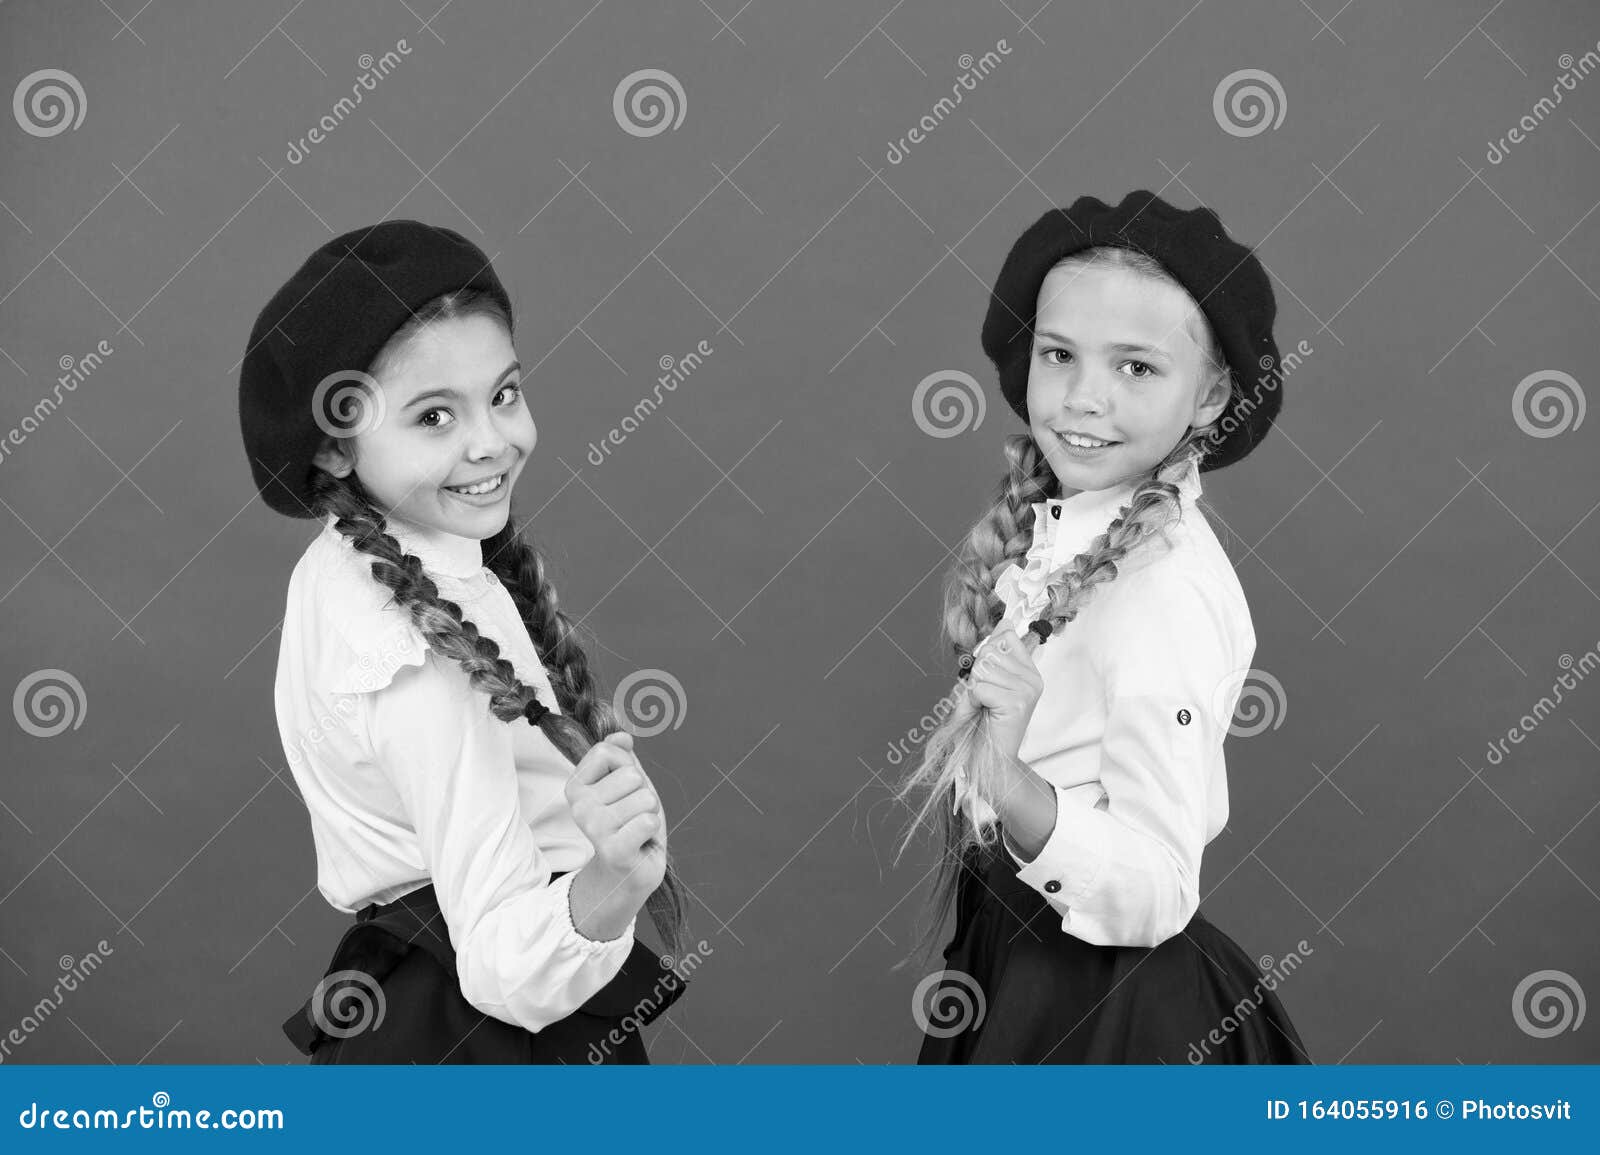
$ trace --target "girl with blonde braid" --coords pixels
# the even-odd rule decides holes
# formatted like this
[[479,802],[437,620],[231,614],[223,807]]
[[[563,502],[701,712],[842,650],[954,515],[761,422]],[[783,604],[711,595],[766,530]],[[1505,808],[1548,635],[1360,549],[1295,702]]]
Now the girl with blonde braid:
[[1303,1063],[1311,1061],[1273,986],[1244,951],[1199,911],[1201,853],[1229,816],[1223,744],[1256,644],[1248,606],[1228,558],[1198,506],[1201,473],[1241,461],[1265,435],[1282,405],[1271,285],[1251,250],[1229,238],[1210,209],[1180,210],[1142,189],[1113,207],[1091,196],[1044,215],[1013,246],[997,280],[983,328],[983,346],[998,368],[1002,393],[1029,430],[1006,439],[1008,470],[989,511],[968,534],[946,584],[943,628],[959,671],[952,703],[900,794],[921,799],[916,821],[944,834],[934,912],[957,915],[943,970],[920,983],[924,1063]]
[[541,556],[512,512],[510,496],[537,440],[513,344],[511,301],[483,252],[455,232],[410,221],[389,221],[341,235],[319,248],[269,301],[253,328],[239,383],[241,425],[255,483],[271,509],[322,523],[291,574],[274,690],[280,737],[311,820],[321,894],[334,908],[356,916],[307,1002],[283,1024],[287,1036],[314,1063],[648,1063],[638,1029],[670,1006],[686,985],[664,957],[635,937],[636,913],[644,908],[674,956],[683,931],[680,887],[669,865],[662,804],[597,684]]

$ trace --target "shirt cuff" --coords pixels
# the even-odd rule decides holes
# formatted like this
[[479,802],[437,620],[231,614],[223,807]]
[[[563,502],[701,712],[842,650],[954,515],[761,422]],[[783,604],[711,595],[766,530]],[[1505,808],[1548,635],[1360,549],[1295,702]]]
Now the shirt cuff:
[[1062,910],[1078,903],[1092,888],[1109,856],[1108,835],[1101,824],[1105,817],[1071,799],[1057,786],[1052,786],[1056,797],[1056,822],[1039,854],[1030,861],[1023,860],[1006,840],[1007,850],[1020,866],[1016,876]]
[[570,891],[578,870],[573,870],[562,875],[550,884],[560,917],[561,926],[568,940],[575,943],[586,956],[598,955],[624,942],[631,944],[636,932],[637,915],[631,918],[626,927],[617,937],[607,940],[598,940],[590,938],[578,930],[573,919],[570,904]]

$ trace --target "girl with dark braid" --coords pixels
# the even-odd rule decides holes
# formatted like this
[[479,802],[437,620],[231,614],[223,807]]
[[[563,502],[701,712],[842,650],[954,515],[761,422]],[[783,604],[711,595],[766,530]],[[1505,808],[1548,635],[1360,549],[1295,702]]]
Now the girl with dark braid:
[[989,509],[967,535],[946,583],[942,626],[958,676],[953,694],[900,796],[921,801],[913,828],[936,826],[944,842],[933,911],[957,916],[944,968],[925,978],[916,991],[924,1063],[1303,1063],[1311,1061],[1275,991],[1276,981],[1198,910],[1201,853],[1229,816],[1223,743],[1256,647],[1249,609],[1230,562],[1199,507],[1200,473],[1240,461],[1264,436],[1282,405],[1271,286],[1258,260],[1205,208],[1182,211],[1144,190],[1112,207],[1090,196],[1046,214],[1013,245],[993,291],[982,335],[1007,400],[1029,430],[1006,439],[1007,472]]
[[509,299],[483,252],[451,230],[398,220],[347,233],[318,249],[261,312],[241,372],[241,422],[253,472],[264,499],[277,511],[322,523],[290,578],[274,695],[282,741],[311,820],[321,894],[333,907],[357,915],[307,1002],[283,1026],[312,1063],[494,1062],[648,1062],[638,1030],[675,1001],[685,985],[670,961],[635,938],[636,914],[643,908],[674,955],[683,936],[681,887],[669,865],[662,804],[593,675],[541,555],[512,511],[511,494],[536,444],[535,421],[524,396]]

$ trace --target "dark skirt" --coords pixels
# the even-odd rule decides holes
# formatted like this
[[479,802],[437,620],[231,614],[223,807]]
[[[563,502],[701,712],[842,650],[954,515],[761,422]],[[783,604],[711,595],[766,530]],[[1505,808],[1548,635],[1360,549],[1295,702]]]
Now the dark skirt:
[[1312,1063],[1277,994],[1263,986],[1263,973],[1237,943],[1197,911],[1183,931],[1152,948],[1093,945],[1064,931],[1061,918],[1039,893],[1017,877],[1017,866],[999,843],[991,850],[970,854],[962,867],[958,890],[956,932],[944,955],[946,972],[918,989],[918,1016],[925,1030],[919,1063],[1084,1063],[1089,1064]]
[[453,950],[432,883],[385,905],[370,904],[357,913],[355,924],[344,933],[314,994],[283,1023],[284,1034],[315,1064],[470,1063],[511,1064],[646,1064],[650,1060],[638,1030],[660,1016],[683,992],[688,982],[636,937],[620,972],[572,1014],[534,1033],[479,1011],[461,993]]

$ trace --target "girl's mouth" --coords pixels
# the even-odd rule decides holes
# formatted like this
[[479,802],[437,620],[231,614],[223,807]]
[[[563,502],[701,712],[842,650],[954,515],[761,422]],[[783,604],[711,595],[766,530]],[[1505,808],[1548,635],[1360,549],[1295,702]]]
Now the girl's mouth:
[[1063,448],[1072,456],[1082,458],[1093,458],[1103,454],[1121,444],[1120,442],[1110,442],[1085,437],[1075,434],[1058,433],[1057,435]]
[[467,487],[443,487],[445,491],[462,500],[477,505],[487,505],[498,501],[507,491],[506,474],[501,472],[487,482]]

